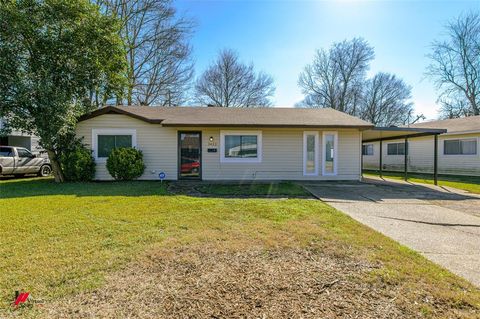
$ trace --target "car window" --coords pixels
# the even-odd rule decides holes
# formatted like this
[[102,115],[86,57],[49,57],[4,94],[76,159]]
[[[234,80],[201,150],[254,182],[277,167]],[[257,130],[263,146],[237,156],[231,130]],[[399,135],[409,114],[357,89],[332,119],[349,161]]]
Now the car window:
[[17,148],[18,157],[25,157],[30,158],[34,156],[26,149]]
[[0,147],[0,157],[13,157],[13,149],[9,147]]

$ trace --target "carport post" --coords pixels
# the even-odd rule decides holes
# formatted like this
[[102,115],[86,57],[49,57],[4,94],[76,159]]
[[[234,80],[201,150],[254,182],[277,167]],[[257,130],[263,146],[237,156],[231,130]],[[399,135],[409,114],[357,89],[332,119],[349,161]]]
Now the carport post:
[[408,144],[408,137],[405,137],[405,141],[404,146],[405,144],[404,153],[404,180],[407,181],[408,179]]
[[438,134],[435,134],[434,137],[434,185],[438,185]]
[[382,143],[383,145],[381,138],[379,141],[380,146],[379,149],[379,176],[382,177],[383,177],[382,170],[383,163],[382,162],[383,155],[382,152]]

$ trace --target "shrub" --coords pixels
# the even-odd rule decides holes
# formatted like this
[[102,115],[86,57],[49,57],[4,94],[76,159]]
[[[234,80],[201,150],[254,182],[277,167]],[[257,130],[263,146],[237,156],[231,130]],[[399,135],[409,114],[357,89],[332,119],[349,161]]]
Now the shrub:
[[94,178],[95,172],[95,162],[91,150],[87,149],[82,145],[76,145],[74,148],[70,149],[62,154],[60,158],[60,164],[66,181],[90,181]]
[[145,166],[143,160],[143,156],[142,152],[134,148],[119,148],[112,150],[107,160],[106,165],[108,171],[112,177],[116,180],[130,180],[135,179],[141,176],[145,170]]

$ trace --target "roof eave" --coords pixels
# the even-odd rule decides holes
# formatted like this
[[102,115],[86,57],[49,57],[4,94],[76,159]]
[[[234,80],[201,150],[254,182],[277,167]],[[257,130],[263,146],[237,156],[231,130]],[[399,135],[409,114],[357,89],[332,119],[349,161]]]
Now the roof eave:
[[381,136],[372,138],[362,139],[362,143],[374,142],[378,141],[397,140],[407,138],[412,138],[428,136],[444,134],[448,131],[445,129],[433,129],[417,128],[395,127],[374,127],[371,131],[395,132],[402,132],[406,133],[402,135]]
[[443,135],[454,135],[471,134],[480,134],[480,130],[468,130],[466,131],[458,131],[448,132]]
[[162,123],[162,126],[169,127],[252,127],[259,128],[263,127],[270,128],[336,128],[357,129],[364,130],[373,128],[373,125],[319,125],[311,124],[313,125],[281,124],[251,124],[247,123],[243,124],[234,123],[236,124],[228,123]]
[[143,121],[153,124],[158,124],[162,123],[163,119],[152,119],[135,114],[112,106],[107,106],[85,114],[81,116],[77,119],[77,122],[85,121],[86,120],[97,117],[101,115],[108,114],[117,114],[124,115]]

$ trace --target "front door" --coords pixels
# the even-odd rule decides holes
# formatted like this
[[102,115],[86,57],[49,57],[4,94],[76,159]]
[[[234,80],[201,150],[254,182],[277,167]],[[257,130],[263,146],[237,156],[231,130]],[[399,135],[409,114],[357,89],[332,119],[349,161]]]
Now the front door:
[[179,179],[201,179],[201,132],[178,132],[178,156],[179,160],[178,167],[179,167],[178,176]]

